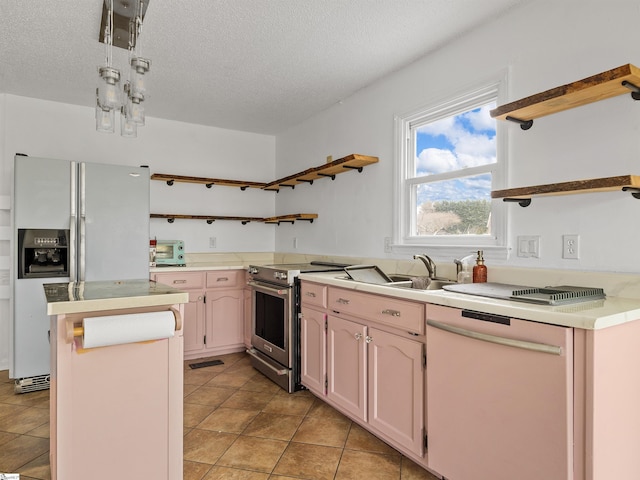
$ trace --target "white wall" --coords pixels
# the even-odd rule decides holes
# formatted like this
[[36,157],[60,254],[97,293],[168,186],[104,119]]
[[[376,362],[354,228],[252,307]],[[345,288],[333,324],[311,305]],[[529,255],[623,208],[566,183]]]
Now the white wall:
[[[14,153],[18,152],[33,156],[128,165],[148,165],[151,172],[219,178],[258,181],[272,181],[275,175],[275,137],[151,118],[147,118],[146,126],[139,128],[138,139],[125,139],[116,134],[103,134],[95,131],[94,112],[88,108],[9,95],[4,95],[6,124],[2,130],[5,140],[2,152],[2,169],[8,175],[3,175],[0,193],[9,191]],[[253,189],[242,190],[230,187],[215,187],[208,189],[203,185],[175,183],[171,188],[161,181],[151,181],[151,210],[155,213],[171,213],[243,216],[272,216],[275,208],[274,194]],[[273,227],[265,225],[242,225],[236,222],[216,222],[210,226],[203,221],[179,220],[170,225],[165,220],[153,219],[151,223],[151,237],[184,239],[187,252],[273,251]],[[215,250],[209,249],[209,236],[216,236],[219,244]]]
[[[394,137],[394,117],[506,71],[508,75],[508,102],[629,63],[640,65],[640,31],[636,26],[640,11],[638,2],[566,2],[536,1],[494,21],[374,84],[299,125],[277,136],[277,174],[286,175],[321,163],[329,153],[336,159],[353,152],[380,157],[380,163],[365,169],[362,174],[344,173],[333,182],[325,180],[280,193],[277,202],[278,214],[293,208],[319,213],[318,224],[277,229],[275,250],[294,252],[292,238],[298,237],[298,252],[381,258],[410,258],[406,255],[384,253],[384,237],[392,236]],[[626,95],[535,120],[533,128],[527,132],[508,124],[508,179],[505,188],[628,174],[640,174],[640,104]],[[507,265],[592,271],[640,272],[640,251],[638,247],[640,203],[628,194],[614,192],[533,199],[528,209],[509,204],[509,244],[512,248],[518,235],[541,235],[541,259],[517,258],[511,250],[508,260],[495,262]],[[580,260],[561,259],[562,234],[581,235]]]
[[[0,196],[10,194],[14,154],[18,152],[33,156],[128,165],[149,165],[151,173],[164,173],[266,182],[275,179],[275,137],[221,129],[151,118],[147,118],[145,127],[139,128],[138,139],[126,139],[117,134],[104,134],[95,132],[94,109],[9,95],[0,95]],[[273,216],[275,211],[275,193],[249,189],[243,192],[239,188],[219,187],[208,189],[203,185],[179,184],[169,187],[164,182],[151,181],[151,210],[155,213],[172,213],[264,217]],[[161,219],[151,219],[150,237],[184,240],[186,252],[272,252],[274,248],[275,226],[255,223],[243,225],[239,222],[218,221],[208,225],[205,221],[177,220],[172,225]],[[8,367],[9,304],[8,299],[0,299],[0,370]],[[10,223],[9,212],[0,210],[0,229]],[[9,242],[0,240],[0,257],[8,255]],[[6,271],[0,271],[0,291],[3,283],[9,279]],[[209,249],[210,236],[216,236],[217,248]]]

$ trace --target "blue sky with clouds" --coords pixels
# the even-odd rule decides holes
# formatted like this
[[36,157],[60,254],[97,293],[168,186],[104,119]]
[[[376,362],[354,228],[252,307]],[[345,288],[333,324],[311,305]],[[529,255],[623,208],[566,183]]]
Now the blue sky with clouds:
[[[495,121],[488,112],[496,105],[493,103],[461,114],[443,119],[418,128],[416,138],[416,176],[433,175],[492,163],[496,162],[496,132]],[[421,185],[418,189],[418,204],[428,201],[447,200],[490,199],[491,181],[490,173],[469,177]]]

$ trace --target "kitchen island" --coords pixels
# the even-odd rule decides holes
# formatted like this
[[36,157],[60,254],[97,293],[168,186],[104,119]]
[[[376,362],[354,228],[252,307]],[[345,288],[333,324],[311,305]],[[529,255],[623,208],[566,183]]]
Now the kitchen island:
[[56,283],[44,285],[51,330],[50,457],[52,480],[108,479],[113,478],[129,479],[148,478],[171,480],[182,478],[183,432],[183,351],[182,324],[183,304],[188,301],[188,294],[148,280]]
[[[640,364],[640,299],[614,297],[571,305],[545,306],[437,290],[427,291],[359,283],[325,273],[301,274],[302,289],[314,294],[303,298],[302,360],[307,378],[302,381],[313,393],[423,466],[450,480],[524,480],[546,478],[562,480],[598,480],[610,478],[639,478],[640,461],[635,453],[640,447],[640,380],[629,371],[630,366]],[[425,352],[421,377],[416,376],[421,361],[415,343],[422,343]],[[418,306],[424,307],[420,326],[414,322]],[[347,358],[353,360],[336,370],[336,360]],[[422,449],[416,441],[421,426],[424,430]],[[392,385],[393,395],[387,395],[385,385]],[[357,400],[358,412],[349,409]],[[418,428],[411,429],[412,422],[419,422]]]

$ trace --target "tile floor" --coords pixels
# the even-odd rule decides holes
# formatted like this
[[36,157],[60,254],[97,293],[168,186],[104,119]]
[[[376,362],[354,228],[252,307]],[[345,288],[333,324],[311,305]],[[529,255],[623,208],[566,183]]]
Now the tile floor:
[[[224,360],[224,365],[193,369],[185,362],[184,383],[184,480],[235,479],[239,480],[294,479],[358,479],[437,480],[433,476],[308,392],[299,392],[289,395],[251,367],[247,355],[241,353],[215,357]],[[49,458],[49,391],[42,391],[19,395],[13,394],[13,383],[8,377],[8,371],[0,371],[0,473],[21,473],[20,480],[50,480]]]

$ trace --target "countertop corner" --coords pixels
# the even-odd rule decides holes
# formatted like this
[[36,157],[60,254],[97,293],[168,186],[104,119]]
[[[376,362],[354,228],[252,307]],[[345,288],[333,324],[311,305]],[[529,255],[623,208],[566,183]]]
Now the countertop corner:
[[47,315],[53,315],[127,308],[149,307],[187,303],[189,298],[188,293],[146,279],[130,280],[52,283],[43,285],[47,303]]

